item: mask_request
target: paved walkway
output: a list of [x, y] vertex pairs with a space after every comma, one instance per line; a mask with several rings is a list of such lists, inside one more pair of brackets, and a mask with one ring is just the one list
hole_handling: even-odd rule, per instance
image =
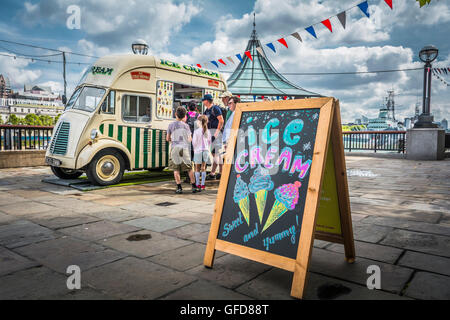
[[[0, 170], [0, 299], [290, 299], [291, 273], [234, 256], [217, 252], [213, 270], [203, 268], [202, 262], [218, 184], [209, 185], [208, 192], [174, 196], [171, 182], [103, 189], [84, 193], [68, 188], [42, 183], [41, 179], [50, 175], [50, 170], [45, 167]], [[315, 242], [305, 298], [368, 299], [450, 299], [450, 161], [428, 162], [348, 156], [347, 161], [357, 259], [354, 264], [348, 265], [344, 259], [342, 246], [321, 241]], [[68, 265], [78, 265], [81, 269], [82, 290], [69, 291], [66, 286]], [[378, 265], [381, 270], [381, 290], [369, 290], [366, 286], [368, 265]]]

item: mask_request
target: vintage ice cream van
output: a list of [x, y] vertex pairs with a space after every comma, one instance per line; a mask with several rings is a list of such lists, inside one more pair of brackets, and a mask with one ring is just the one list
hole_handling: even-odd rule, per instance
[[113, 55], [100, 58], [86, 71], [68, 102], [64, 112], [55, 126], [52, 138], [46, 153], [46, 163], [51, 166], [53, 173], [60, 178], [65, 179], [78, 178], [84, 171], [92, 183], [99, 185], [110, 185], [120, 181], [125, 170], [154, 169], [162, 169], [168, 165], [169, 146], [165, 138], [168, 125], [174, 118], [174, 109], [192, 100], [200, 101], [204, 94], [212, 94], [216, 103], [220, 103], [219, 94], [226, 90], [226, 82], [218, 72], [144, 55]]

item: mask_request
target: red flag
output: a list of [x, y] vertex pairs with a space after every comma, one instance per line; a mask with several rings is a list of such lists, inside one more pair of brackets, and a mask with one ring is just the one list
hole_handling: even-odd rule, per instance
[[250, 51], [247, 51], [243, 53], [251, 60], [252, 61], [253, 61], [251, 56]]
[[226, 63], [222, 60], [224, 59], [218, 59], [218, 61], [224, 65], [226, 65]]
[[322, 21], [322, 24], [326, 26], [330, 31], [331, 32], [332, 32], [332, 28], [331, 23], [329, 19], [325, 19], [327, 20]]
[[200, 64], [198, 64], [196, 65], [200, 68], [202, 68]]
[[280, 38], [279, 40], [278, 38], [278, 42], [279, 42], [285, 46], [287, 49], [288, 47], [288, 46], [285, 39], [284, 38]]
[[261, 96], [261, 99], [264, 100], [264, 96]]
[[287, 98], [287, 96], [283, 96], [283, 99], [286, 100]]
[[392, 9], [393, 9], [393, 1], [391, 0], [384, 0], [387, 5]]

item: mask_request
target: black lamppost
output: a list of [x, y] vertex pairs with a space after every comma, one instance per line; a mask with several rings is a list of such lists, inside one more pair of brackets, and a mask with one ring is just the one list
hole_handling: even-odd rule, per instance
[[425, 46], [419, 53], [419, 57], [421, 61], [425, 63], [424, 70], [423, 100], [422, 114], [418, 116], [418, 121], [415, 123], [414, 128], [437, 128], [437, 125], [433, 123], [433, 117], [430, 112], [431, 85], [431, 79], [432, 67], [431, 63], [435, 60], [438, 55], [438, 49], [431, 45], [429, 46]]

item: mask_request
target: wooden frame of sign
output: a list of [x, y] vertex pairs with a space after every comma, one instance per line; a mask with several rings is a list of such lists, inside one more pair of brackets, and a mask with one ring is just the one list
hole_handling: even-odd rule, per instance
[[[221, 251], [290, 271], [294, 273], [291, 291], [291, 296], [302, 299], [306, 283], [306, 279], [314, 238], [344, 244], [347, 262], [353, 262], [355, 257], [353, 237], [343, 144], [340, 119], [339, 102], [332, 97], [322, 98], [238, 104], [232, 124], [233, 131], [230, 137], [224, 161], [224, 165], [204, 258], [204, 267], [212, 268], [216, 249]], [[299, 110], [303, 109], [320, 109], [311, 164], [309, 171], [309, 180], [307, 187], [299, 238], [295, 258], [288, 257], [230, 242], [218, 238], [221, 223], [237, 140], [237, 131], [240, 126], [243, 113], [256, 111]], [[330, 212], [324, 214], [337, 215], [340, 222], [340, 231], [331, 233], [324, 231], [315, 233], [316, 225], [316, 218], [318, 211], [327, 154], [330, 144], [334, 155], [334, 167], [339, 207], [339, 212]]]

